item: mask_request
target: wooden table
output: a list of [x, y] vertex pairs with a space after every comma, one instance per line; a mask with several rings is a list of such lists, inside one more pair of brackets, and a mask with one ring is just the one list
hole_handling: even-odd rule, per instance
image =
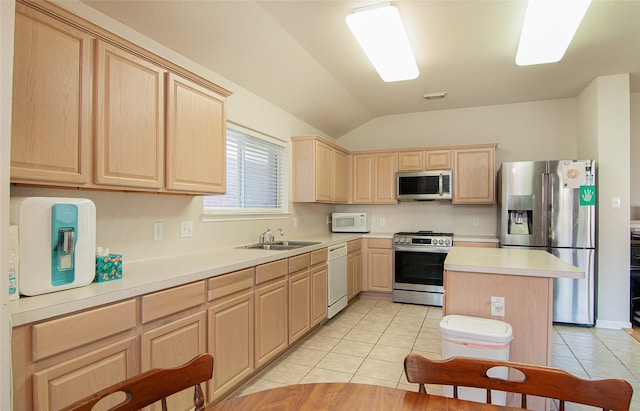
[[261, 391], [221, 403], [212, 407], [208, 407], [205, 411], [264, 411], [268, 410], [287, 411], [297, 411], [301, 410], [316, 411], [339, 411], [343, 410], [347, 411], [409, 411], [425, 410], [434, 411], [478, 411], [514, 411], [523, 409], [477, 403], [440, 396], [425, 394], [381, 386], [349, 383], [315, 383], [292, 385]]

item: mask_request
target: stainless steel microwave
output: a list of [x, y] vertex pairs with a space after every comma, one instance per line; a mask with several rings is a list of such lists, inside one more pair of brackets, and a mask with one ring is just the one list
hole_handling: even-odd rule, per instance
[[452, 170], [433, 170], [431, 171], [407, 172], [399, 172], [396, 174], [397, 180], [397, 199], [400, 201], [419, 201], [442, 200], [452, 200]]
[[331, 228], [332, 232], [359, 233], [368, 233], [370, 230], [370, 222], [366, 213], [332, 213], [332, 223]]

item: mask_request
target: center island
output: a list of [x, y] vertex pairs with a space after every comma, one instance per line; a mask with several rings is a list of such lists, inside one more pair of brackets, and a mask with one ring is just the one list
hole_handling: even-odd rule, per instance
[[[461, 315], [502, 320], [512, 325], [513, 337], [510, 349], [510, 361], [551, 366], [552, 317], [553, 309], [553, 278], [568, 278], [581, 279], [585, 276], [584, 271], [542, 250], [524, 249], [461, 247], [454, 246], [449, 251], [444, 263], [444, 293], [443, 315]], [[504, 317], [491, 316], [491, 296], [504, 297]]]

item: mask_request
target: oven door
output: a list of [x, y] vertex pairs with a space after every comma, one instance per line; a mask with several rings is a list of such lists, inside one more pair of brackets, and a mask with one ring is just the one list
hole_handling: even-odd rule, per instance
[[443, 285], [444, 261], [447, 255], [448, 249], [436, 247], [425, 250], [417, 250], [413, 247], [403, 247], [399, 246], [394, 248], [393, 262], [394, 266], [394, 270], [393, 289], [424, 291], [442, 292]]

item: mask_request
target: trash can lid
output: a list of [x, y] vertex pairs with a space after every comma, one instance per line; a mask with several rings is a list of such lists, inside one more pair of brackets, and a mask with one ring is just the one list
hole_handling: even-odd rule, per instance
[[511, 325], [505, 322], [497, 320], [459, 315], [447, 315], [440, 321], [440, 329], [441, 333], [459, 337], [476, 339], [491, 342], [497, 342], [504, 343], [512, 340], [512, 329]]

